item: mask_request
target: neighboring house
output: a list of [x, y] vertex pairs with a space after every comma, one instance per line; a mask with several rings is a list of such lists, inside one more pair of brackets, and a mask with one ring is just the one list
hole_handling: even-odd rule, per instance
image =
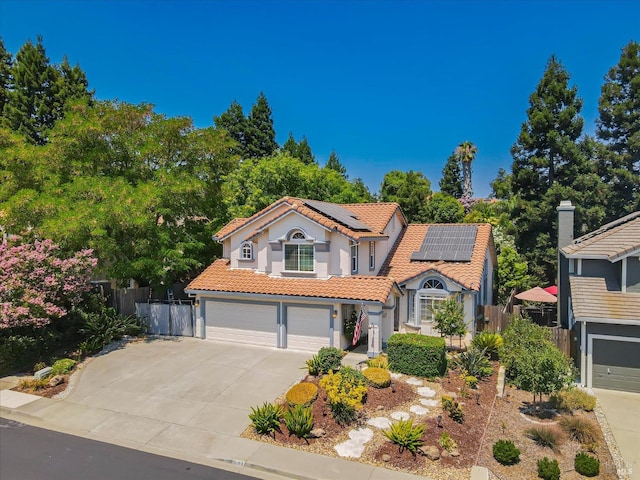
[[640, 392], [640, 211], [625, 216], [573, 241], [573, 207], [570, 202], [562, 202], [558, 208], [559, 216], [559, 315], [562, 325], [574, 329], [578, 347], [575, 361], [580, 371], [580, 383], [588, 387]]
[[209, 339], [312, 351], [324, 346], [347, 347], [349, 343], [343, 332], [343, 320], [364, 306], [369, 322], [363, 326], [363, 335], [368, 337], [368, 352], [371, 357], [378, 354], [394, 331], [419, 330], [426, 334], [438, 334], [432, 327], [433, 306], [451, 294], [456, 294], [465, 307], [465, 318], [470, 330], [475, 327], [475, 313], [477, 304], [491, 303], [495, 252], [489, 224], [434, 225], [409, 225], [397, 203], [377, 203], [340, 205], [318, 201], [284, 197], [251, 217], [235, 219], [220, 230], [213, 239], [223, 244], [223, 258], [216, 261], [187, 286], [186, 292], [196, 297], [196, 335]]

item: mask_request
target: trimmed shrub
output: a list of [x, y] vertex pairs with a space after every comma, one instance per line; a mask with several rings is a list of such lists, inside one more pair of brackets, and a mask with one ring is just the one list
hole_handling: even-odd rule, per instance
[[559, 465], [557, 460], [551, 460], [545, 456], [543, 459], [537, 461], [537, 470], [538, 476], [544, 480], [559, 480], [560, 476], [560, 470]]
[[559, 418], [558, 423], [560, 427], [571, 439], [583, 444], [591, 444], [596, 441], [598, 434], [598, 430], [595, 424], [588, 419], [577, 416], [564, 415]]
[[443, 396], [441, 400], [443, 408], [455, 422], [462, 424], [464, 421], [464, 412], [462, 408], [456, 400], [449, 396]]
[[320, 374], [326, 374], [330, 372], [335, 372], [339, 370], [341, 366], [341, 362], [343, 357], [343, 351], [337, 348], [333, 347], [322, 347], [319, 351], [317, 355], [320, 368]]
[[556, 452], [563, 439], [560, 431], [551, 427], [532, 427], [525, 430], [526, 436], [536, 442], [540, 446], [549, 448]]
[[499, 333], [489, 332], [481, 332], [474, 337], [472, 341], [472, 346], [480, 350], [485, 350], [485, 353], [492, 359], [498, 359], [499, 355], [499, 350], [503, 343], [503, 338]]
[[376, 368], [381, 368], [387, 370], [389, 369], [389, 365], [388, 356], [385, 354], [381, 354], [377, 357], [366, 360], [366, 366]]
[[364, 386], [367, 384], [367, 379], [361, 371], [357, 370], [352, 367], [348, 366], [341, 367], [340, 373], [343, 382], [348, 382], [359, 385]]
[[52, 370], [51, 375], [63, 375], [68, 373], [72, 370], [76, 363], [73, 359], [65, 358], [56, 361], [52, 366]]
[[588, 412], [593, 411], [596, 405], [596, 398], [584, 391], [578, 388], [570, 388], [561, 390], [550, 395], [550, 401], [554, 408], [568, 411], [579, 410], [583, 410]]
[[315, 401], [317, 397], [318, 389], [315, 384], [308, 382], [302, 382], [295, 385], [289, 389], [285, 396], [288, 406], [305, 405], [309, 405]]
[[580, 452], [576, 454], [574, 461], [574, 467], [577, 472], [582, 475], [588, 477], [596, 477], [599, 473], [600, 462], [595, 458], [583, 452]]
[[478, 379], [474, 376], [470, 375], [464, 377], [464, 381], [466, 385], [473, 389], [477, 388]]
[[300, 404], [287, 410], [284, 415], [284, 422], [290, 434], [293, 434], [300, 438], [308, 438], [309, 434], [314, 427], [312, 409], [313, 408]]
[[272, 434], [276, 431], [280, 431], [280, 420], [284, 414], [284, 410], [282, 406], [266, 402], [260, 407], [251, 407], [252, 412], [249, 417], [257, 433], [262, 434]]
[[444, 338], [415, 334], [393, 334], [388, 341], [388, 350], [389, 368], [393, 371], [409, 375], [431, 378], [441, 376], [445, 373], [447, 365], [446, 356], [446, 346]]
[[383, 430], [383, 434], [390, 440], [399, 446], [400, 454], [407, 448], [415, 457], [417, 449], [423, 444], [421, 438], [425, 429], [425, 425], [414, 425], [412, 420], [400, 420], [393, 423], [389, 430]]
[[503, 465], [512, 465], [518, 463], [520, 460], [519, 456], [521, 451], [515, 447], [514, 443], [510, 440], [498, 440], [493, 446], [493, 455], [496, 461], [497, 461]]
[[373, 367], [369, 367], [363, 371], [363, 374], [366, 378], [370, 385], [376, 388], [385, 388], [390, 386], [391, 382], [391, 377], [389, 371], [381, 368]]

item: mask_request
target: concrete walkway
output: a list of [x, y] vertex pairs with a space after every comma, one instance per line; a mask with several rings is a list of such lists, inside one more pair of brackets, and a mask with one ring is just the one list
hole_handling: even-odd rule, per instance
[[615, 439], [616, 443], [625, 463], [626, 474], [630, 474], [628, 478], [632, 480], [640, 480], [640, 394], [634, 393], [600, 389], [593, 389]]
[[[48, 399], [6, 390], [0, 391], [0, 413], [2, 417], [45, 428], [148, 452], [221, 468], [264, 479], [289, 478], [303, 479], [348, 478], [352, 480], [407, 479], [423, 478], [365, 464], [271, 445], [242, 438], [240, 434], [249, 426], [250, 407], [272, 400], [302, 378], [304, 362], [312, 355], [294, 351], [226, 344], [187, 338], [157, 338], [126, 345], [114, 351], [94, 357], [74, 377], [63, 398]], [[5, 379], [1, 385], [6, 389], [15, 384], [15, 380]]]

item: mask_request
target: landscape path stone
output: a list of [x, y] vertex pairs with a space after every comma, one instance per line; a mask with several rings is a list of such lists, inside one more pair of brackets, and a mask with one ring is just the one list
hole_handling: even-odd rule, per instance
[[335, 446], [334, 448], [338, 454], [342, 457], [360, 458], [364, 452], [365, 446], [373, 437], [373, 431], [368, 428], [362, 428], [360, 429], [356, 429], [349, 432], [349, 437], [350, 439]]
[[435, 397], [436, 393], [435, 390], [434, 390], [429, 387], [419, 387], [417, 390], [418, 394], [423, 397], [430, 398]]
[[407, 420], [411, 417], [410, 416], [407, 412], [398, 411], [391, 413], [391, 417], [396, 420]]
[[429, 411], [428, 409], [422, 406], [418, 405], [414, 405], [410, 407], [410, 411], [415, 414], [418, 415], [426, 415]]
[[420, 399], [420, 402], [423, 406], [428, 407], [435, 407], [439, 405], [439, 403], [437, 400], [429, 399]]
[[423, 385], [423, 381], [414, 377], [411, 377], [404, 381], [408, 384], [416, 386], [421, 386]]
[[368, 419], [367, 424], [380, 429], [385, 429], [390, 428], [391, 424], [391, 420], [389, 418], [383, 417], [375, 417], [375, 418]]

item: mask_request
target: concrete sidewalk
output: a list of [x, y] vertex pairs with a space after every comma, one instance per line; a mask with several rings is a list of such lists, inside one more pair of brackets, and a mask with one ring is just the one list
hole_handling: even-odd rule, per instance
[[[353, 461], [319, 455], [245, 439], [239, 436], [249, 424], [248, 414], [251, 407], [274, 399], [303, 376], [302, 366], [310, 354], [266, 348], [234, 346], [186, 338], [182, 339], [164, 339], [130, 344], [108, 354], [95, 357], [76, 375], [63, 398], [49, 399], [6, 390], [0, 391], [0, 415], [5, 418], [36, 426], [139, 450], [233, 471], [260, 478], [332, 479], [371, 480], [381, 479], [402, 480], [424, 478]], [[11, 388], [16, 380], [6, 379], [1, 384], [4, 389]]]

